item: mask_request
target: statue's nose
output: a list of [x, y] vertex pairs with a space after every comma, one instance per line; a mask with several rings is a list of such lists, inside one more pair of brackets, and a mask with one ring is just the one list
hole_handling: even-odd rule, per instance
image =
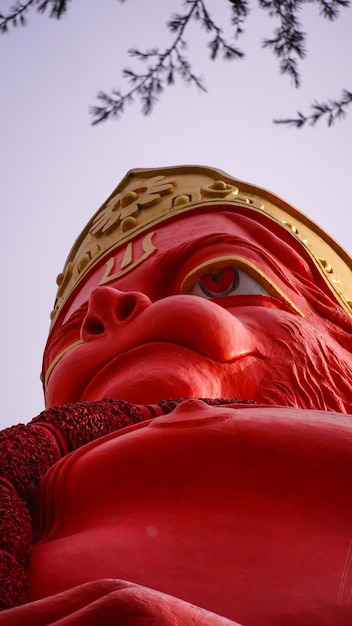
[[106, 286], [102, 286], [95, 289], [91, 294], [89, 300], [88, 310], [82, 325], [81, 332], [81, 340], [86, 341], [95, 336], [107, 333], [127, 324], [153, 303], [145, 294], [138, 292], [123, 292], [117, 289]]

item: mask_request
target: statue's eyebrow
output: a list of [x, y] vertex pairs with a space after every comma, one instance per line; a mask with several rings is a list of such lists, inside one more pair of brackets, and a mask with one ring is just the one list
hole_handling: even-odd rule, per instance
[[230, 233], [218, 232], [220, 233], [207, 234], [195, 239], [179, 243], [172, 248], [165, 250], [162, 254], [162, 258], [166, 260], [180, 263], [188, 258], [189, 256], [194, 254], [205, 248], [211, 248], [211, 246], [244, 244], [245, 239]]
[[[187, 274], [195, 267], [214, 257], [233, 255], [246, 258], [264, 272], [282, 292], [292, 299], [294, 296], [302, 298], [302, 280], [314, 282], [313, 270], [304, 255], [300, 255], [296, 249], [289, 248], [288, 243], [281, 241], [276, 233], [269, 233], [267, 247], [257, 238], [255, 232], [246, 237], [245, 229], [239, 225], [238, 233], [222, 232], [216, 232], [204, 235], [178, 243], [167, 250], [160, 252], [157, 262], [152, 270], [159, 293], [156, 298], [179, 293], [180, 287]], [[278, 246], [273, 245], [278, 241]]]
[[[286, 245], [281, 241], [281, 247], [285, 246], [284, 250], [275, 249], [274, 242], [270, 241], [271, 245], [267, 248], [262, 241], [254, 241], [247, 238], [245, 233], [237, 234], [222, 232], [215, 232], [211, 235], [207, 234], [195, 239], [179, 243], [170, 249], [160, 253], [159, 260], [161, 264], [165, 264], [169, 268], [174, 266], [179, 268], [184, 262], [194, 255], [201, 256], [203, 250], [211, 252], [211, 247], [218, 248], [224, 245], [228, 250], [233, 246], [240, 246], [255, 254], [261, 258], [262, 262], [266, 263], [276, 275], [287, 282], [287, 276], [285, 271], [278, 266], [278, 262], [293, 270], [293, 261], [297, 261], [297, 270], [307, 277], [313, 279], [311, 268], [307, 260], [295, 250]], [[273, 234], [269, 233], [271, 240]], [[279, 238], [276, 234], [274, 238]]]

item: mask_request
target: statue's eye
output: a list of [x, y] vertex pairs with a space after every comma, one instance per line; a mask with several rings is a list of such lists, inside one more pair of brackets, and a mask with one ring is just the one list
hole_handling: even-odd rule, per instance
[[250, 294], [263, 295], [269, 295], [267, 290], [253, 278], [243, 271], [234, 267], [225, 267], [215, 269], [201, 276], [196, 282], [190, 292], [190, 294], [208, 298], [213, 298], [231, 295], [246, 295]]

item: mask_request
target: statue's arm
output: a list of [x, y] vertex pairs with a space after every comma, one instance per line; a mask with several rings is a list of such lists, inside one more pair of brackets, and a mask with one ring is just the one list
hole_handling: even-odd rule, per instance
[[59, 594], [5, 611], [0, 614], [0, 626], [27, 626], [32, 623], [38, 626], [98, 626], [102, 624], [108, 626], [241, 626], [238, 623], [163, 593], [125, 581], [109, 579], [103, 579], [84, 584]]
[[0, 609], [11, 608], [25, 601], [27, 591], [26, 570], [29, 561], [32, 538], [32, 525], [31, 518], [27, 505], [29, 495], [42, 475], [62, 457], [69, 452], [87, 443], [128, 425], [149, 419], [158, 413], [158, 409], [141, 407], [117, 400], [102, 400], [94, 402], [80, 402], [53, 408], [42, 412], [28, 424], [21, 424], [10, 427], [0, 432]]

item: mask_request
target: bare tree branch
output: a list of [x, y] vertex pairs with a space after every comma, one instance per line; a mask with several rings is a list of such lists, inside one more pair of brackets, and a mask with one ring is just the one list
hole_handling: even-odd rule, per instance
[[30, 8], [36, 7], [37, 11], [41, 13], [45, 12], [47, 8], [50, 8], [50, 17], [60, 19], [67, 10], [68, 4], [71, 0], [27, 0], [27, 2], [22, 2], [19, 0], [9, 9], [9, 12], [7, 16], [0, 14], [0, 33], [4, 33], [8, 32], [8, 26], [10, 25], [16, 27], [18, 24], [24, 26], [26, 25], [26, 14]]
[[[211, 60], [217, 60], [220, 56], [225, 60], [241, 59], [244, 55], [243, 51], [225, 39], [223, 29], [213, 19], [206, 5], [206, 0], [183, 0], [185, 11], [174, 14], [167, 23], [167, 27], [174, 38], [169, 47], [161, 51], [157, 47], [144, 51], [133, 49], [128, 50], [129, 55], [146, 66], [144, 71], [138, 72], [129, 68], [123, 69], [123, 76], [129, 83], [130, 89], [123, 93], [117, 88], [108, 93], [101, 91], [97, 94], [98, 104], [90, 108], [93, 126], [110, 118], [119, 118], [125, 110], [125, 105], [139, 98], [143, 115], [149, 114], [167, 86], [173, 85], [177, 76], [188, 85], [194, 85], [201, 91], [206, 91], [202, 77], [193, 72], [191, 62], [185, 53], [186, 47], [185, 33], [192, 21], [197, 22], [211, 37], [208, 45]], [[299, 62], [306, 56], [306, 36], [298, 16], [302, 6], [309, 3], [317, 6], [322, 17], [331, 20], [338, 19], [341, 9], [350, 7], [350, 0], [258, 0], [259, 7], [266, 11], [272, 19], [278, 22], [272, 37], [263, 39], [262, 46], [271, 49], [279, 61], [280, 72], [291, 77], [295, 86], [300, 87]], [[277, 124], [285, 124], [292, 127], [300, 128], [307, 124], [314, 126], [324, 116], [329, 126], [346, 115], [346, 110], [352, 99], [351, 92], [345, 89], [340, 99], [321, 103], [316, 101], [311, 105], [312, 113], [308, 115], [298, 112], [297, 117], [273, 120]], [[7, 32], [9, 26], [25, 25], [27, 14], [32, 8], [43, 14], [49, 9], [49, 16], [58, 19], [67, 11], [70, 0], [16, 0], [9, 10], [6, 16], [0, 14], [0, 34]], [[238, 39], [244, 32], [243, 26], [249, 14], [249, 0], [225, 0], [229, 6], [234, 40]]]
[[347, 90], [343, 90], [340, 100], [330, 100], [324, 103], [314, 102], [311, 106], [313, 112], [309, 115], [305, 115], [301, 112], [297, 112], [297, 118], [279, 119], [275, 119], [274, 124], [284, 124], [290, 127], [301, 128], [307, 124], [313, 126], [321, 119], [325, 117], [328, 127], [332, 126], [335, 121], [343, 119], [346, 115], [346, 109], [352, 102], [352, 92]]
[[0, 15], [0, 32], [4, 33], [8, 32], [8, 26], [10, 25], [16, 27], [18, 23], [24, 26], [26, 22], [25, 19], [25, 14], [30, 7], [34, 4], [36, 0], [29, 0], [23, 4], [18, 2], [10, 8], [10, 13], [6, 16]]
[[297, 14], [300, 8], [300, 3], [296, 1], [281, 2], [277, 0], [259, 0], [261, 6], [269, 12], [270, 17], [278, 18], [280, 23], [279, 27], [275, 29], [273, 38], [267, 38], [263, 40], [263, 47], [268, 47], [272, 49], [280, 62], [280, 70], [282, 74], [287, 73], [293, 80], [295, 87], [300, 87], [300, 78], [298, 70], [298, 59], [303, 59], [306, 53], [305, 44], [306, 34], [302, 31], [302, 26], [298, 19]]
[[342, 7], [348, 7], [350, 3], [349, 4], [349, 0], [316, 0], [318, 5], [320, 6], [320, 13], [323, 17], [331, 20], [335, 19], [339, 17], [340, 9]]
[[[142, 112], [146, 115], [150, 113], [159, 96], [164, 90], [165, 86], [174, 84], [176, 74], [188, 85], [192, 84], [202, 91], [206, 91], [202, 78], [193, 73], [190, 62], [183, 52], [186, 47], [186, 43], [183, 37], [186, 29], [193, 19], [199, 22], [207, 32], [215, 35], [208, 45], [210, 49], [210, 56], [214, 61], [221, 52], [223, 58], [229, 60], [243, 57], [243, 52], [227, 42], [223, 35], [223, 30], [215, 23], [206, 7], [204, 0], [186, 0], [185, 5], [189, 10], [182, 14], [174, 14], [167, 24], [168, 29], [176, 36], [170, 47], [161, 52], [157, 48], [144, 52], [134, 49], [128, 51], [130, 55], [143, 62], [152, 61], [145, 72], [137, 73], [130, 69], [125, 69], [122, 74], [130, 81], [131, 89], [123, 95], [120, 90], [114, 90], [109, 94], [105, 92], [99, 92], [97, 97], [101, 104], [90, 108], [90, 112], [93, 117], [93, 126], [112, 117], [117, 118], [123, 113], [126, 103], [133, 101], [134, 97], [138, 96], [142, 104]], [[246, 5], [243, 1], [237, 3], [242, 14], [246, 12]]]

